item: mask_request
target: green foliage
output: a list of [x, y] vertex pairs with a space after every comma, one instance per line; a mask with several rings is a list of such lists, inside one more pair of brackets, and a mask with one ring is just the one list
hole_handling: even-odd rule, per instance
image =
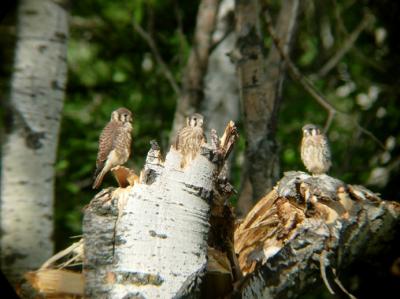
[[[162, 56], [178, 79], [182, 70], [182, 65], [176, 62], [184, 63], [189, 50], [189, 42], [194, 26], [197, 6], [196, 2], [177, 4], [175, 8], [172, 2], [156, 1], [85, 1], [72, 2], [70, 37], [68, 51], [69, 80], [63, 116], [57, 165], [56, 206], [56, 240], [57, 248], [62, 248], [69, 243], [67, 236], [80, 234], [82, 210], [96, 192], [91, 187], [97, 151], [97, 140], [102, 129], [109, 119], [112, 111], [121, 106], [129, 107], [134, 113], [133, 154], [128, 164], [138, 172], [142, 167], [151, 140], [156, 138], [165, 151], [168, 147], [169, 133], [174, 113], [176, 97], [152, 56], [147, 45], [133, 29], [132, 17], [146, 29], [151, 28], [150, 32], [156, 40]], [[177, 29], [177, 20], [174, 11], [182, 10], [185, 39], [181, 38]], [[111, 186], [116, 185], [110, 175], [105, 180], [103, 186]]]
[[[153, 37], [162, 56], [176, 80], [180, 83], [184, 66], [189, 53], [196, 16], [198, 1], [129, 1], [84, 0], [72, 2], [70, 38], [68, 53], [69, 81], [63, 117], [57, 166], [56, 213], [56, 244], [59, 249], [70, 243], [66, 236], [80, 234], [82, 209], [97, 192], [91, 189], [91, 180], [95, 165], [98, 136], [113, 110], [120, 106], [126, 106], [134, 112], [133, 155], [129, 163], [138, 172], [141, 168], [151, 140], [156, 138], [165, 152], [168, 148], [168, 139], [175, 108], [176, 96], [152, 54], [147, 44], [133, 29], [132, 20], [136, 21]], [[348, 36], [361, 21], [366, 3], [359, 1], [341, 0], [328, 2], [306, 1], [305, 9], [300, 18], [298, 36], [293, 45], [292, 58], [301, 71], [313, 80], [315, 85], [337, 109], [348, 114], [350, 119], [337, 114], [328, 133], [331, 142], [334, 160], [332, 174], [348, 182], [366, 184], [370, 179], [372, 171], [378, 167], [390, 169], [390, 176], [385, 185], [371, 185], [372, 189], [380, 192], [389, 199], [400, 198], [396, 183], [398, 173], [399, 147], [398, 120], [400, 116], [397, 87], [399, 71], [394, 62], [400, 62], [400, 48], [390, 33], [397, 30], [388, 11], [375, 2], [368, 7], [377, 19], [359, 37], [354, 46], [325, 77], [317, 77], [317, 72], [342, 46]], [[282, 171], [304, 168], [299, 158], [300, 129], [306, 123], [315, 123], [323, 126], [327, 117], [326, 111], [296, 82], [287, 77], [284, 84], [283, 98], [279, 118], [277, 137], [280, 145]], [[241, 168], [245, 141], [242, 134], [235, 150], [232, 179], [236, 187], [240, 188]], [[393, 135], [394, 147], [383, 150], [371, 138], [360, 132], [351, 120], [356, 120], [384, 143]], [[323, 22], [327, 24], [333, 38], [331, 47], [324, 46], [321, 30]], [[387, 30], [387, 37], [379, 44], [375, 35], [380, 29]], [[279, 9], [280, 1], [272, 1], [272, 12], [275, 16]], [[268, 49], [273, 43], [266, 33], [264, 43]], [[103, 185], [108, 186], [116, 185], [109, 175]]]

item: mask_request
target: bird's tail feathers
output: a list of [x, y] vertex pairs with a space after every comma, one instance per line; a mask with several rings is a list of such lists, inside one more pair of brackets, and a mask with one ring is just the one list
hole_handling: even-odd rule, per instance
[[100, 172], [99, 168], [95, 173], [95, 177], [94, 175], [95, 179], [92, 187], [94, 189], [100, 188], [99, 187], [101, 184], [103, 180], [104, 176], [106, 173], [105, 169], [103, 168]]

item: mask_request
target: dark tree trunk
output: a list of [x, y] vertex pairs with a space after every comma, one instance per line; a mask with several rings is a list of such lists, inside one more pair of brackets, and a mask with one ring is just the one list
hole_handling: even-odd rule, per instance
[[[238, 204], [238, 215], [245, 215], [255, 202], [268, 192], [276, 182], [279, 176], [279, 165], [278, 146], [275, 138], [277, 123], [277, 115], [281, 99], [283, 81], [285, 74], [285, 64], [275, 47], [271, 48], [267, 57], [264, 56], [263, 38], [260, 29], [260, 15], [259, 0], [245, 1], [237, 0], [236, 5], [236, 32], [238, 38], [236, 48], [232, 53], [232, 58], [236, 60], [239, 79], [241, 101], [244, 119], [244, 125], [246, 136], [246, 145], [244, 174], [242, 178], [242, 190]], [[276, 24], [277, 33], [286, 53], [290, 51], [290, 43], [295, 33], [297, 17], [299, 12], [299, 0], [284, 0]]]

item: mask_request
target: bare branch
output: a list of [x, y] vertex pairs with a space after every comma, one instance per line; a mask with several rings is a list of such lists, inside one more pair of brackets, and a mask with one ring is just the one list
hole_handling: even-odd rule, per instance
[[182, 12], [179, 6], [179, 4], [177, 0], [173, 0], [174, 7], [174, 11], [177, 22], [177, 30], [179, 41], [179, 56], [178, 58], [180, 67], [181, 65], [182, 67], [185, 59], [184, 50], [187, 40], [183, 30]]
[[332, 110], [328, 112], [328, 116], [324, 126], [324, 131], [325, 133], [328, 132], [334, 118], [336, 113], [336, 112]]
[[225, 31], [223, 36], [213, 43], [210, 47], [210, 48], [209, 52], [212, 53], [226, 38], [233, 32], [233, 28], [231, 26], [229, 29]]
[[[345, 36], [347, 36], [350, 34], [345, 26], [341, 16], [344, 14], [344, 10], [346, 10], [350, 8], [356, 2], [354, 1], [349, 3], [342, 8], [344, 9], [340, 9], [338, 5], [337, 0], [332, 0], [334, 8], [334, 14], [336, 21], [339, 33], [340, 33]], [[371, 59], [371, 57], [366, 57], [363, 52], [359, 50], [355, 44], [352, 45], [354, 46], [350, 49], [360, 60], [361, 58], [362, 62], [370, 66], [378, 71], [383, 72], [385, 71], [385, 68], [380, 65], [375, 59]]]
[[274, 28], [273, 28], [271, 15], [267, 9], [265, 12], [265, 17], [269, 33], [278, 51], [281, 56], [285, 61], [289, 71], [289, 73], [294, 80], [299, 82], [308, 93], [328, 112], [328, 118], [325, 126], [325, 130], [328, 129], [333, 119], [336, 114], [340, 115], [348, 119], [356, 128], [376, 142], [383, 150], [385, 147], [381, 141], [371, 132], [365, 128], [360, 125], [353, 117], [345, 112], [339, 110], [332, 105], [325, 97], [313, 84], [308, 78], [304, 76], [294, 64], [289, 57], [282, 48], [281, 43], [275, 32]]
[[318, 76], [322, 77], [327, 75], [340, 61], [352, 48], [354, 44], [360, 35], [364, 30], [373, 20], [373, 16], [369, 13], [365, 13], [362, 20], [356, 28], [346, 39], [343, 43], [343, 45], [323, 66], [318, 72]]
[[147, 33], [134, 19], [132, 23], [133, 24], [134, 30], [146, 41], [152, 52], [157, 62], [160, 66], [162, 71], [169, 82], [172, 88], [177, 95], [181, 94], [180, 93], [180, 89], [172, 73], [169, 69], [167, 65], [164, 61], [159, 52], [155, 42], [153, 38], [151, 37], [149, 33]]

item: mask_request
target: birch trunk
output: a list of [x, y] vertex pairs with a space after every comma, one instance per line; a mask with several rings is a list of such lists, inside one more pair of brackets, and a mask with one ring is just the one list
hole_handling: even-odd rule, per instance
[[199, 5], [193, 43], [186, 68], [182, 80], [182, 89], [181, 94], [178, 100], [171, 132], [170, 135], [170, 141], [172, 143], [179, 129], [184, 126], [186, 116], [199, 111], [204, 95], [204, 77], [207, 71], [210, 51], [212, 43], [212, 36], [215, 29], [216, 22], [220, 0], [202, 0]]
[[[85, 213], [83, 230], [85, 243], [84, 273], [86, 284], [85, 297], [90, 298], [180, 298], [188, 295], [196, 297], [200, 295], [200, 283], [206, 272], [207, 260], [207, 244], [209, 228], [210, 204], [213, 199], [213, 189], [217, 179], [219, 169], [229, 153], [236, 137], [235, 132], [231, 138], [222, 138], [222, 147], [215, 143], [213, 147], [204, 147], [202, 155], [198, 155], [186, 169], [180, 169], [181, 154], [172, 147], [168, 154], [164, 163], [154, 154], [157, 150], [152, 149], [148, 155], [145, 168], [141, 176], [141, 182], [130, 187], [100, 192], [91, 203]], [[235, 126], [228, 126], [232, 131], [236, 132]]]
[[[268, 57], [264, 57], [264, 50], [262, 37], [260, 29], [260, 21], [259, 0], [246, 1], [236, 0], [236, 31], [238, 38], [236, 49], [231, 55], [237, 62], [237, 67], [241, 100], [244, 117], [244, 124], [247, 142], [245, 153], [246, 157], [244, 175], [242, 179], [242, 190], [238, 204], [238, 211], [239, 215], [245, 215], [255, 202], [269, 191], [275, 184], [279, 176], [279, 165], [278, 146], [275, 138], [277, 123], [277, 115], [281, 99], [283, 81], [285, 73], [284, 63], [275, 47], [271, 47]], [[294, 35], [299, 9], [299, 0], [284, 0], [276, 24], [278, 34], [286, 53], [290, 51], [290, 43]]]
[[231, 52], [235, 45], [236, 39], [236, 35], [234, 31], [234, 0], [224, 0], [220, 3], [217, 19], [216, 27], [212, 37], [212, 42], [217, 45], [211, 53], [209, 59], [208, 64], [207, 73], [204, 79], [204, 98], [201, 104], [200, 112], [204, 115], [206, 120], [205, 125], [207, 131], [214, 127], [218, 131], [224, 130], [226, 123], [230, 120], [238, 121], [239, 113], [239, 94], [235, 66], [232, 62], [227, 54]]
[[9, 120], [6, 124], [4, 143], [2, 149], [1, 186], [1, 269], [12, 283], [17, 282], [23, 273], [36, 268], [44, 262], [53, 253], [53, 243], [52, 239], [53, 227], [54, 165], [56, 158], [57, 143], [66, 81], [66, 43], [68, 31], [67, 20], [68, 13], [62, 1], [38, 0], [20, 0], [18, 14], [17, 40], [11, 88], [7, 114]]

